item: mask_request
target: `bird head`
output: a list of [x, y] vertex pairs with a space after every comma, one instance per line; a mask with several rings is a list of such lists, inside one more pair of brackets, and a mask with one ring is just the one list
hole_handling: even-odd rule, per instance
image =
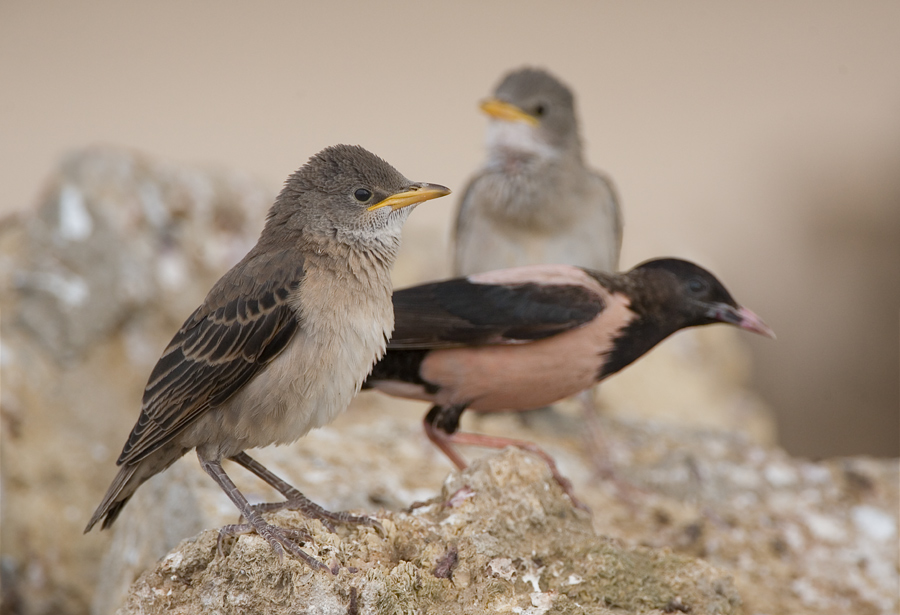
[[488, 145], [537, 153], [570, 149], [580, 152], [580, 146], [573, 94], [570, 89], [547, 71], [531, 68], [523, 68], [507, 74], [496, 88], [493, 97], [481, 103], [481, 109], [493, 119], [488, 131]]
[[358, 146], [336, 145], [325, 149], [311, 157], [305, 165], [289, 177], [269, 215], [269, 224], [283, 224], [286, 228], [309, 234], [330, 236], [338, 240], [363, 241], [385, 235], [399, 235], [402, 226], [414, 206], [422, 202], [449, 194], [451, 190], [439, 185], [410, 181], [381, 158]]
[[671, 258], [650, 260], [635, 267], [631, 272], [639, 274], [645, 288], [648, 295], [656, 299], [655, 305], [659, 306], [657, 318], [665, 320], [675, 330], [687, 327], [705, 325], [720, 322], [733, 325], [775, 339], [775, 333], [752, 311], [739, 305], [724, 286], [713, 274], [699, 266], [687, 261]]

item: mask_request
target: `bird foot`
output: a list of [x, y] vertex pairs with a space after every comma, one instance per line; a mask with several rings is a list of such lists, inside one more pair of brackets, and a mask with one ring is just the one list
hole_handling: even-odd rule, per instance
[[318, 560], [299, 548], [297, 542], [314, 542], [312, 536], [304, 530], [274, 526], [264, 522], [227, 525], [220, 528], [217, 543], [217, 549], [219, 554], [224, 557], [224, 542], [226, 538], [254, 532], [266, 539], [280, 560], [283, 559], [285, 550], [304, 562], [315, 570], [331, 571], [331, 569]]
[[386, 537], [386, 533], [382, 525], [376, 520], [367, 516], [354, 515], [346, 512], [335, 512], [329, 511], [316, 504], [298, 492], [299, 497], [293, 497], [283, 502], [257, 504], [252, 507], [259, 513], [286, 509], [300, 512], [308, 518], [319, 520], [330, 532], [335, 533], [335, 524], [352, 525], [360, 525], [374, 528], [380, 534], [382, 538]]

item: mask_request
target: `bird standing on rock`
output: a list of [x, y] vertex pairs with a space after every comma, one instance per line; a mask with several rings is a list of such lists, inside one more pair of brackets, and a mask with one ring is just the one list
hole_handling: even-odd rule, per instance
[[668, 336], [684, 328], [722, 322], [773, 338], [773, 331], [750, 310], [740, 307], [715, 276], [691, 262], [669, 258], [648, 261], [623, 274], [604, 273], [566, 265], [537, 265], [494, 271], [398, 290], [393, 297], [397, 325], [385, 355], [375, 366], [364, 386], [395, 396], [427, 401], [434, 404], [424, 420], [427, 436], [461, 469], [467, 465], [452, 445], [467, 444], [500, 448], [511, 445], [536, 452], [548, 462], [555, 478], [576, 503], [570, 483], [560, 475], [551, 457], [529, 442], [457, 431], [461, 415], [467, 408], [481, 412], [518, 411], [544, 406], [584, 390], [629, 365]]
[[[266, 523], [259, 512], [277, 507], [296, 508], [327, 523], [333, 521], [378, 525], [374, 519], [324, 511], [245, 453], [245, 449], [293, 442], [311, 430], [330, 422], [345, 408], [384, 349], [393, 327], [390, 273], [399, 247], [402, 226], [415, 204], [450, 193], [444, 186], [409, 181], [383, 160], [360, 147], [340, 145], [323, 149], [289, 178], [268, 214], [266, 224], [255, 247], [214, 285], [201, 305], [181, 326], [151, 373], [143, 398], [141, 413], [116, 463], [122, 467], [85, 529], [85, 533], [102, 519], [104, 529], [112, 524], [136, 489], [146, 480], [165, 469], [190, 450], [195, 448], [201, 465], [237, 507], [249, 525], [225, 528], [231, 531], [252, 529], [265, 538], [280, 557], [285, 549], [317, 569], [326, 567], [295, 544], [295, 532]], [[252, 507], [225, 472], [220, 460], [233, 460], [277, 489], [288, 502]]]
[[609, 179], [585, 165], [572, 91], [544, 69], [523, 68], [507, 74], [497, 87], [492, 98], [482, 103], [481, 108], [491, 117], [487, 131], [487, 160], [465, 189], [457, 215], [454, 242], [454, 275], [463, 275], [522, 265], [552, 263], [576, 265], [611, 272], [617, 271], [622, 238], [622, 218], [614, 189]]

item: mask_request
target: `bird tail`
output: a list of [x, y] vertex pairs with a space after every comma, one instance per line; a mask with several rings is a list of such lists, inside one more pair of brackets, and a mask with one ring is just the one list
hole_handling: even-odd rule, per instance
[[117, 518], [123, 508], [141, 484], [156, 474], [162, 472], [183, 455], [185, 451], [179, 451], [179, 454], [172, 454], [173, 451], [164, 447], [155, 453], [135, 463], [123, 465], [115, 477], [106, 494], [85, 528], [84, 533], [88, 532], [103, 518], [101, 529], [108, 529]]
[[105, 517], [101, 529], [106, 529], [113, 523], [125, 505], [139, 486], [149, 477], [140, 477], [137, 471], [141, 464], [127, 465], [121, 468], [110, 486], [103, 500], [94, 513], [83, 532], [88, 533], [99, 520]]

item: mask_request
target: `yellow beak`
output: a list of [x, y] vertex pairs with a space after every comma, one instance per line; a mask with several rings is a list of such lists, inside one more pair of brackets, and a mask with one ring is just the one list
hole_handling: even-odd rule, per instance
[[421, 183], [413, 185], [409, 190], [391, 195], [379, 202], [368, 207], [367, 210], [371, 211], [385, 207], [391, 207], [392, 210], [397, 210], [408, 206], [451, 194], [450, 188], [435, 184]]
[[498, 99], [489, 99], [484, 101], [480, 104], [480, 108], [491, 117], [508, 121], [518, 121], [526, 123], [533, 126], [537, 126], [540, 122], [537, 118], [516, 106]]

